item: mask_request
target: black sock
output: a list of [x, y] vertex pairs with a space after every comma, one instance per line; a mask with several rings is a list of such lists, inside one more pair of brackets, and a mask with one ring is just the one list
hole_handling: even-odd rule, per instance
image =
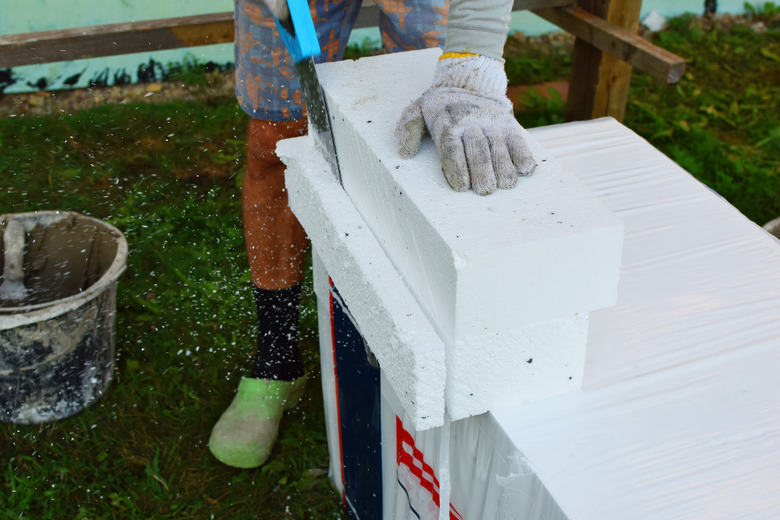
[[301, 289], [300, 284], [289, 288], [274, 290], [267, 290], [254, 287], [255, 300], [258, 314], [258, 345], [251, 377], [262, 379], [272, 379], [290, 381], [297, 379], [305, 374], [301, 356], [298, 347], [298, 326]]

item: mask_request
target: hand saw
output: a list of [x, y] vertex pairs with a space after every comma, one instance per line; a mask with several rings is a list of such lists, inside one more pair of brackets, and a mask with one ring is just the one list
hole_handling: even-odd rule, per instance
[[312, 17], [306, 0], [287, 0], [289, 13], [289, 17], [283, 20], [276, 19], [277, 28], [284, 43], [293, 59], [296, 72], [301, 87], [303, 98], [306, 104], [308, 117], [315, 144], [319, 147], [340, 183], [343, 184], [326, 102], [316, 72], [314, 58], [321, 52]]

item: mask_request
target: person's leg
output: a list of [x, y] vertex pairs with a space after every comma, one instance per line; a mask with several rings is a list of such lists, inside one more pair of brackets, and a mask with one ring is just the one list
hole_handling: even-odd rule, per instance
[[248, 134], [247, 167], [243, 185], [243, 211], [245, 240], [252, 281], [255, 286], [268, 290], [284, 289], [300, 284], [302, 277], [302, 267], [308, 243], [305, 232], [289, 208], [284, 182], [285, 165], [280, 161], [275, 152], [276, 145], [279, 140], [304, 135], [307, 128], [307, 121], [303, 119], [279, 122], [250, 119]]
[[306, 128], [302, 101], [290, 82], [295, 75], [289, 61], [279, 60], [284, 51], [273, 20], [257, 6], [243, 0], [236, 0], [235, 9], [236, 38], [236, 93], [240, 106], [249, 116], [247, 162], [243, 188], [243, 204], [244, 232], [258, 320], [258, 334], [252, 372], [241, 378], [233, 400], [212, 429], [208, 449], [222, 463], [241, 468], [255, 467], [265, 462], [276, 439], [279, 423], [284, 410], [297, 404], [305, 380], [303, 366], [297, 345], [298, 308], [303, 261], [307, 245], [305, 234], [289, 209], [284, 185], [284, 166], [275, 154], [277, 140], [303, 134]]
[[243, 185], [243, 210], [245, 239], [258, 316], [258, 345], [251, 375], [254, 378], [292, 381], [304, 376], [303, 363], [297, 346], [298, 310], [303, 267], [308, 241], [304, 231], [289, 208], [284, 183], [284, 166], [274, 152], [278, 140], [306, 134], [307, 121], [303, 119], [276, 122], [251, 119], [249, 126], [247, 167]]
[[[300, 286], [308, 241], [302, 228], [289, 209], [284, 183], [284, 166], [275, 154], [276, 143], [281, 139], [301, 135], [306, 131], [301, 92], [291, 62], [268, 13], [245, 0], [236, 0], [236, 93], [242, 108], [250, 117], [247, 167], [243, 188], [244, 232], [258, 318], [258, 342], [251, 374], [241, 379], [235, 398], [213, 428], [208, 446], [217, 459], [229, 465], [245, 468], [256, 467], [265, 462], [275, 441], [282, 412], [297, 403], [305, 381], [303, 365], [297, 344]], [[341, 59], [359, 4], [351, 0], [316, 0], [311, 3], [323, 52], [318, 61]]]
[[[306, 132], [307, 122], [303, 115], [300, 87], [289, 65], [290, 59], [279, 60], [282, 48], [274, 25], [252, 6], [245, 6], [246, 12], [254, 25], [243, 32], [242, 45], [251, 40], [250, 58], [246, 67], [249, 71], [237, 73], [248, 95], [240, 95], [240, 99], [267, 100], [259, 104], [268, 111], [252, 118], [249, 125], [247, 168], [243, 186], [243, 211], [245, 240], [258, 313], [259, 339], [252, 377], [288, 380], [293, 380], [303, 375], [303, 367], [297, 347], [298, 308], [304, 260], [308, 242], [304, 231], [288, 207], [284, 181], [284, 166], [275, 154], [276, 143], [282, 139], [302, 135]], [[331, 61], [341, 59], [360, 4], [353, 0], [320, 0], [311, 2], [312, 15], [317, 22], [317, 31], [323, 53], [317, 57], [317, 61]], [[258, 81], [257, 77], [270, 77], [274, 82], [263, 84]], [[268, 63], [279, 65], [268, 71]]]
[[209, 447], [214, 456], [223, 463], [239, 468], [253, 468], [265, 462], [274, 444], [283, 411], [296, 405], [303, 389], [305, 372], [298, 346], [298, 330], [300, 286], [308, 241], [304, 231], [289, 209], [284, 182], [284, 166], [275, 154], [276, 143], [281, 139], [302, 135], [306, 132], [307, 123], [305, 119], [278, 122], [250, 119], [248, 134], [248, 156], [243, 188], [244, 231], [258, 320], [258, 334], [256, 351], [250, 376], [241, 378], [235, 398], [212, 430]]

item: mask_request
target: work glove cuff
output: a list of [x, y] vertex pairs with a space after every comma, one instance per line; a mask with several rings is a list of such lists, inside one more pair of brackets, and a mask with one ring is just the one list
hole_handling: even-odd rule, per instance
[[508, 83], [503, 61], [479, 55], [461, 57], [445, 57], [438, 62], [435, 73], [432, 88], [438, 88], [469, 91], [474, 94], [496, 100], [506, 100], [506, 92]]

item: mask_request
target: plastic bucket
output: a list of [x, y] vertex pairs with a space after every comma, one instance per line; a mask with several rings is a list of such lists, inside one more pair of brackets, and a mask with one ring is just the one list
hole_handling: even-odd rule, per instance
[[117, 279], [125, 268], [128, 250], [125, 238], [116, 228], [102, 221], [72, 212], [48, 211], [0, 215], [3, 255], [0, 259], [0, 421], [27, 424], [39, 423], [65, 418], [82, 410], [103, 396], [113, 375]]

